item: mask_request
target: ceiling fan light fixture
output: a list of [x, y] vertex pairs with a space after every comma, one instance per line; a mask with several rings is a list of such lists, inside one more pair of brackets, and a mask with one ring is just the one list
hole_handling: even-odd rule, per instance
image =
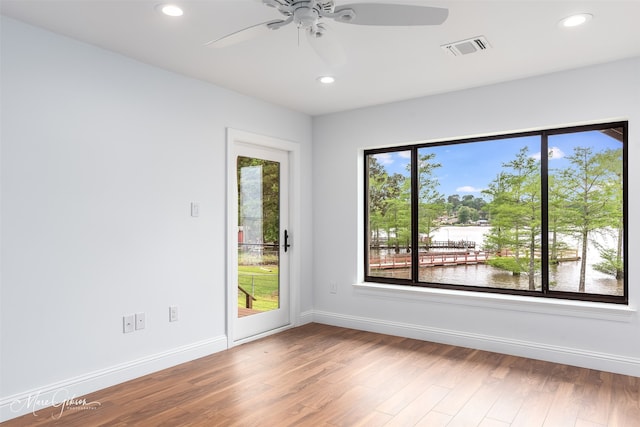
[[164, 4], [159, 6], [159, 8], [162, 13], [168, 16], [175, 17], [179, 17], [183, 15], [184, 13], [182, 9], [178, 6], [173, 4]]
[[320, 82], [320, 83], [324, 85], [328, 85], [331, 84], [335, 82], [335, 78], [332, 76], [327, 75], [325, 76], [321, 76], [316, 79]]
[[579, 14], [575, 14], [567, 17], [561, 20], [559, 24], [561, 28], [571, 28], [583, 25], [592, 19], [593, 15], [586, 13], [581, 13]]

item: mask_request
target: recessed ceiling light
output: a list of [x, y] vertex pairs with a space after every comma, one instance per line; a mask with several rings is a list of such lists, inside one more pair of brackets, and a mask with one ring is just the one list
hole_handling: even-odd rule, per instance
[[586, 13], [581, 13], [579, 14], [572, 15], [561, 20], [559, 24], [562, 27], [567, 28], [579, 26], [584, 24], [593, 18], [593, 15]]
[[174, 17], [178, 17], [183, 15], [183, 10], [179, 7], [175, 5], [169, 4], [165, 5], [161, 5], [160, 10], [166, 15]]
[[325, 84], [331, 84], [335, 82], [335, 78], [331, 76], [322, 76], [317, 79], [320, 83]]

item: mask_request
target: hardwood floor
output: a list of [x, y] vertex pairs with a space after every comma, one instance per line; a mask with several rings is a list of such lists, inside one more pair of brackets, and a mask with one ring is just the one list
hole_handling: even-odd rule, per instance
[[87, 402], [99, 401], [100, 405], [91, 410], [80, 404], [66, 408], [50, 408], [3, 423], [3, 427], [60, 425], [69, 426], [420, 426], [463, 426], [500, 427], [504, 426], [615, 427], [640, 425], [640, 378], [620, 375], [481, 351], [317, 324], [310, 324], [84, 396]]

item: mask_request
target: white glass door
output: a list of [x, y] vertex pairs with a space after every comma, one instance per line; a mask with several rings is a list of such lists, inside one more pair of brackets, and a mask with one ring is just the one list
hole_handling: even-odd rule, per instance
[[[285, 326], [289, 324], [289, 257], [291, 238], [288, 228], [288, 152], [271, 148], [236, 142], [233, 147], [232, 160], [235, 166], [234, 185], [236, 205], [234, 211], [235, 220], [232, 228], [237, 236], [237, 257], [234, 263], [235, 271], [230, 272], [229, 277], [230, 294], [236, 302], [230, 317], [233, 322], [233, 341], [243, 340]], [[235, 235], [228, 238], [235, 239]]]

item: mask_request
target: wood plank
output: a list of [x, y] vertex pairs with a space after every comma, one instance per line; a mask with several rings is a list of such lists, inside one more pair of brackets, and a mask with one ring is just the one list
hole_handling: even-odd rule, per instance
[[487, 414], [497, 400], [500, 394], [500, 384], [495, 383], [493, 384], [485, 384], [469, 399], [451, 421], [447, 426], [454, 427], [464, 427], [472, 425], [479, 425], [483, 423]]
[[595, 425], [607, 425], [607, 415], [610, 410], [612, 402], [612, 384], [614, 374], [604, 372], [589, 370], [587, 381], [579, 386], [579, 396], [581, 403], [581, 407], [578, 413], [578, 418], [583, 422], [589, 422]]
[[640, 378], [618, 375], [614, 375], [612, 383], [612, 406], [608, 419], [608, 426], [633, 427], [637, 427], [640, 419], [639, 392], [639, 384]]
[[552, 403], [545, 419], [545, 425], [556, 426], [574, 426], [576, 422], [579, 408], [578, 403], [576, 400], [575, 385], [567, 382], [562, 382], [559, 385], [554, 396]]
[[431, 385], [422, 393], [408, 405], [404, 408], [389, 422], [388, 427], [396, 426], [401, 427], [414, 425], [418, 422], [438, 404], [451, 390], [446, 388], [435, 385]]
[[428, 387], [433, 386], [433, 370], [426, 370], [417, 375], [408, 383], [402, 389], [398, 390], [383, 402], [376, 408], [379, 411], [392, 415], [396, 415], [407, 406], [417, 399], [418, 396]]
[[489, 418], [485, 418], [478, 426], [479, 427], [509, 427], [511, 423], [508, 423], [501, 421]]
[[443, 427], [447, 425], [450, 421], [452, 417], [451, 415], [440, 413], [436, 411], [431, 411], [416, 424], [416, 427]]
[[512, 427], [540, 427], [544, 425], [547, 413], [553, 401], [554, 394], [547, 392], [531, 392], [526, 398], [514, 420], [511, 424]]

